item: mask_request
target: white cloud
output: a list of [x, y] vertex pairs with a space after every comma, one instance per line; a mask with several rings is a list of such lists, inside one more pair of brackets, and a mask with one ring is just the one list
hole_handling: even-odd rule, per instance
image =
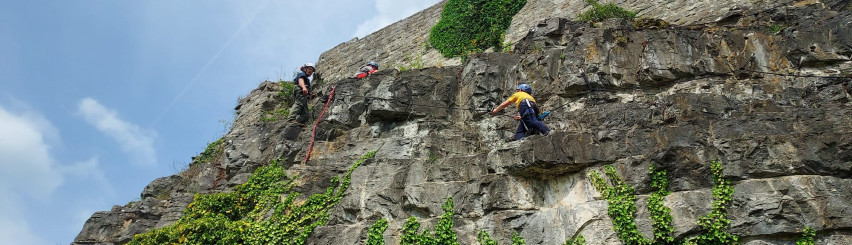
[[152, 165], [156, 164], [156, 153], [153, 144], [156, 135], [153, 131], [147, 130], [142, 130], [139, 126], [123, 120], [118, 117], [116, 112], [102, 105], [94, 99], [86, 97], [82, 99], [78, 105], [78, 113], [82, 115], [88, 123], [115, 140], [120, 144], [122, 151], [131, 155], [135, 163], [142, 165]]
[[377, 15], [360, 24], [357, 29], [354, 35], [360, 38], [379, 30], [384, 27], [404, 18], [408, 17], [417, 12], [438, 3], [441, 0], [413, 1], [383, 0], [375, 0], [375, 6], [378, 11]]
[[20, 204], [24, 203], [21, 201], [16, 193], [8, 191], [2, 186], [0, 186], [0, 196], [4, 197], [0, 199], [0, 223], [0, 244], [48, 244], [43, 240], [41, 240], [31, 228], [27, 222], [23, 217], [22, 212], [25, 207]]
[[63, 176], [56, 168], [55, 161], [49, 153], [50, 146], [46, 139], [58, 139], [58, 131], [46, 120], [38, 114], [28, 111], [21, 113], [13, 113], [0, 106], [0, 170], [0, 218], [0, 244], [47, 244], [31, 229], [24, 216], [26, 206], [23, 198], [28, 197], [43, 201], [48, 199], [52, 194], [63, 182]]
[[29, 226], [25, 219], [0, 219], [0, 244], [47, 244], [45, 241], [41, 240]]
[[98, 157], [92, 157], [91, 159], [81, 162], [74, 163], [73, 165], [67, 166], [60, 166], [59, 170], [63, 175], [79, 179], [92, 181], [96, 186], [103, 189], [108, 196], [115, 196], [115, 190], [106, 178], [104, 172], [100, 168], [98, 162], [99, 162]]
[[0, 171], [0, 184], [12, 191], [17, 191], [30, 197], [43, 199], [48, 197], [63, 181], [63, 177], [55, 168], [54, 160], [49, 153], [50, 146], [45, 140], [45, 131], [49, 131], [55, 134], [55, 128], [46, 120], [42, 117], [31, 113], [26, 113], [22, 115], [15, 115], [0, 106], [0, 167], [4, 171]]

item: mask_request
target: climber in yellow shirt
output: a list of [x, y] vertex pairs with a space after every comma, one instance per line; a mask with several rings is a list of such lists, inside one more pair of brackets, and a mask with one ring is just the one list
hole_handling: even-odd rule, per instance
[[515, 116], [515, 120], [519, 120], [519, 125], [515, 133], [516, 141], [537, 131], [545, 135], [549, 135], [550, 131], [538, 118], [539, 110], [532, 95], [532, 87], [528, 84], [525, 83], [518, 86], [515, 93], [497, 107], [490, 113], [495, 114], [511, 104], [511, 103], [515, 103], [518, 108], [519, 115]]

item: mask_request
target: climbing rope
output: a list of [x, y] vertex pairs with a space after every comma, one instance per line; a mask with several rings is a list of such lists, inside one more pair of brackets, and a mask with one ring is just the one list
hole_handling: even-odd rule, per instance
[[311, 155], [312, 147], [315, 141], [316, 131], [318, 123], [321, 121], [324, 114], [328, 106], [331, 102], [334, 97], [335, 90], [335, 86], [331, 86], [331, 91], [328, 98], [326, 103], [322, 111], [318, 117], [313, 127], [312, 131], [312, 135], [308, 150], [307, 151], [306, 156], [304, 161], [306, 164], [308, 160], [309, 160]]

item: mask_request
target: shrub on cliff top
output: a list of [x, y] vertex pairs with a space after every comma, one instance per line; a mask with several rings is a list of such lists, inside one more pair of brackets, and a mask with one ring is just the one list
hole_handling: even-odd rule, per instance
[[621, 18], [629, 20], [633, 20], [636, 16], [634, 12], [624, 9], [613, 3], [610, 3], [602, 5], [598, 3], [598, 0], [585, 0], [593, 8], [581, 14], [578, 19], [582, 21], [601, 21], [605, 19], [614, 18]]
[[448, 0], [443, 9], [440, 21], [431, 29], [429, 41], [431, 45], [442, 53], [446, 58], [464, 56], [469, 53], [480, 51], [493, 47], [497, 50], [502, 50], [504, 34], [515, 14], [526, 4], [526, 0]]

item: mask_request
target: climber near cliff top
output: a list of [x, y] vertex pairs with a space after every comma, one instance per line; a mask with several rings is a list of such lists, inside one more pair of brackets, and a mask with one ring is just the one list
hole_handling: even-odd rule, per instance
[[290, 109], [290, 113], [288, 120], [297, 122], [303, 125], [308, 119], [308, 101], [310, 94], [310, 76], [314, 73], [315, 69], [313, 63], [307, 63], [300, 67], [300, 71], [294, 80], [295, 84], [293, 93], [296, 99]]
[[358, 73], [355, 74], [355, 78], [360, 79], [364, 78], [367, 76], [372, 74], [377, 71], [379, 66], [378, 65], [375, 61], [370, 61], [365, 66], [360, 69]]
[[518, 108], [519, 115], [514, 117], [515, 120], [519, 120], [519, 124], [515, 134], [516, 141], [537, 131], [545, 135], [550, 135], [550, 130], [538, 119], [539, 109], [532, 95], [532, 89], [529, 84], [523, 83], [518, 86], [515, 93], [490, 112], [493, 115], [507, 107], [512, 103], [515, 103]]

